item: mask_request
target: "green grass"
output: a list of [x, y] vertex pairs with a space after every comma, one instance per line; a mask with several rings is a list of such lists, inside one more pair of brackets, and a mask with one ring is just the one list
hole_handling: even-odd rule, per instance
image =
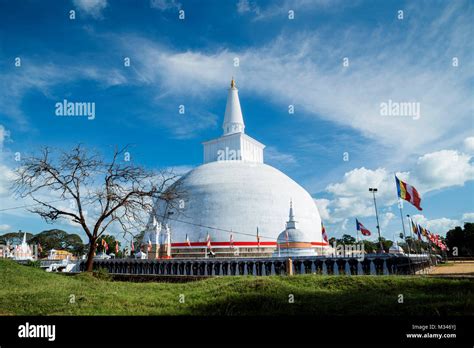
[[[0, 260], [0, 315], [301, 315], [325, 316], [330, 315], [472, 315], [474, 311], [473, 298], [474, 282], [466, 279], [444, 279], [415, 276], [321, 276], [311, 275], [288, 277], [221, 277], [186, 283], [137, 283], [100, 280], [88, 274], [72, 276], [48, 273], [36, 268], [19, 265], [11, 261]], [[179, 302], [179, 294], [185, 294], [185, 304]], [[295, 303], [288, 303], [289, 294], [294, 294]], [[398, 303], [398, 294], [404, 295], [404, 304]], [[70, 303], [70, 295], [75, 295], [75, 303]]]

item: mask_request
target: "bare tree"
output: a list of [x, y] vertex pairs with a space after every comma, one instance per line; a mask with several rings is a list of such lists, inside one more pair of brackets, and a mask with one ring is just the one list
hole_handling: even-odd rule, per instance
[[[145, 224], [145, 220], [153, 210], [154, 200], [164, 200], [167, 206], [174, 206], [176, 201], [181, 195], [175, 182], [178, 176], [171, 172], [161, 171], [157, 173], [123, 160], [127, 148], [115, 149], [112, 158], [108, 161], [95, 153], [90, 153], [79, 144], [71, 152], [61, 152], [56, 157], [51, 149], [43, 148], [40, 155], [28, 157], [23, 161], [23, 165], [16, 170], [16, 177], [13, 183], [13, 190], [20, 198], [31, 197], [36, 203], [30, 211], [37, 214], [50, 224], [58, 219], [68, 219], [82, 228], [89, 239], [89, 248], [86, 264], [86, 271], [92, 271], [97, 239], [114, 223], [121, 227], [124, 234], [140, 231]], [[51, 201], [51, 194], [58, 198]], [[69, 202], [68, 206], [64, 206], [64, 202]]]

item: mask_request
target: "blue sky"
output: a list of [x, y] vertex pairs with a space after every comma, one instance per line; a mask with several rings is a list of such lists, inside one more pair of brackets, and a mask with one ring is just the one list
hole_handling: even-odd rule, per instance
[[[278, 168], [304, 186], [314, 196], [330, 236], [355, 233], [355, 216], [375, 233], [375, 220], [369, 186], [378, 186], [382, 234], [390, 239], [402, 229], [396, 201], [393, 172], [417, 187], [422, 194], [423, 213], [405, 203], [405, 211], [434, 232], [444, 234], [449, 228], [474, 218], [473, 49], [473, 3], [468, 1], [305, 1], [208, 1], [204, 2], [155, 0], [145, 1], [76, 0], [72, 1], [0, 1], [0, 210], [21, 205], [8, 194], [8, 181], [15, 166], [14, 153], [27, 155], [42, 146], [68, 148], [79, 142], [108, 154], [115, 145], [131, 144], [133, 161], [153, 168], [174, 168], [185, 171], [202, 163], [201, 142], [220, 136], [227, 88], [232, 75], [236, 78], [248, 134], [266, 145], [266, 162]], [[0, 232], [20, 229], [35, 232], [51, 227], [22, 209], [0, 211]], [[55, 103], [65, 100], [96, 103], [96, 119], [55, 116]], [[380, 104], [388, 101], [420, 103], [420, 118], [380, 115]], [[55, 225], [70, 231], [81, 231], [66, 223]], [[184, 116], [177, 112], [181, 103], [186, 109]], [[289, 104], [294, 105], [295, 114], [288, 114]], [[124, 67], [125, 57], [130, 58], [131, 66]], [[15, 67], [15, 58], [21, 58], [21, 67]], [[184, 21], [178, 18], [180, 9], [184, 11]], [[69, 19], [71, 9], [75, 11], [75, 19]], [[290, 10], [294, 11], [294, 19], [287, 18]], [[343, 66], [343, 58], [348, 58], [349, 66]], [[239, 58], [239, 67], [234, 66], [234, 58]], [[342, 160], [345, 152], [350, 156], [348, 161]]]

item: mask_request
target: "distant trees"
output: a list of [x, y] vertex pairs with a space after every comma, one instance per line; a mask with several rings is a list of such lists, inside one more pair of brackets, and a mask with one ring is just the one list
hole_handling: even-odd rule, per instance
[[[27, 244], [40, 245], [42, 250], [38, 250], [38, 257], [46, 257], [49, 250], [53, 249], [60, 250], [66, 250], [75, 255], [80, 255], [84, 253], [85, 246], [79, 235], [75, 234], [70, 234], [65, 231], [57, 229], [43, 231], [35, 235], [27, 233]], [[4, 244], [17, 245], [22, 243], [24, 232], [13, 232], [0, 235], [0, 244]]]
[[52, 249], [69, 251], [73, 254], [78, 256], [84, 253], [85, 249], [85, 245], [79, 235], [75, 234], [70, 234], [65, 231], [57, 229], [54, 229], [45, 231], [33, 236], [28, 242], [30, 244], [40, 244], [43, 251], [38, 251], [39, 256], [43, 257], [47, 256], [48, 251]]
[[445, 241], [449, 249], [449, 254], [453, 255], [453, 251], [457, 251], [457, 255], [453, 256], [474, 256], [474, 223], [465, 223], [463, 228], [458, 226], [451, 230], [447, 232], [446, 236]]
[[[4, 234], [0, 236], [0, 244], [5, 244], [16, 245], [21, 244], [24, 236], [24, 232], [12, 232]], [[33, 234], [28, 232], [26, 233], [27, 241], [32, 238]]]

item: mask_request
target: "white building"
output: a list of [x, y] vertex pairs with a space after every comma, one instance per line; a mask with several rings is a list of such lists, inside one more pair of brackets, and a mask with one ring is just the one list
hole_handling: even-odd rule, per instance
[[[298, 210], [299, 226], [305, 241], [309, 241], [313, 247], [321, 248], [327, 244], [322, 241], [320, 216], [314, 201], [310, 194], [296, 182], [280, 171], [264, 163], [264, 151], [265, 145], [245, 134], [245, 126], [236, 85], [233, 79], [228, 93], [223, 126], [223, 134], [219, 138], [204, 142], [204, 164], [192, 170], [178, 180], [174, 186], [183, 195], [172, 206], [159, 199], [155, 206], [156, 215], [150, 217], [149, 231], [144, 235], [143, 246], [151, 241], [155, 245], [156, 232], [151, 223], [155, 217], [163, 226], [168, 225], [171, 231], [171, 250], [173, 256], [204, 257], [207, 253], [207, 237], [209, 233], [212, 252], [217, 256], [270, 256], [276, 248], [278, 236], [285, 225], [289, 200], [293, 201]], [[166, 236], [161, 234], [160, 245], [166, 244]], [[257, 241], [257, 228], [260, 233]]]

